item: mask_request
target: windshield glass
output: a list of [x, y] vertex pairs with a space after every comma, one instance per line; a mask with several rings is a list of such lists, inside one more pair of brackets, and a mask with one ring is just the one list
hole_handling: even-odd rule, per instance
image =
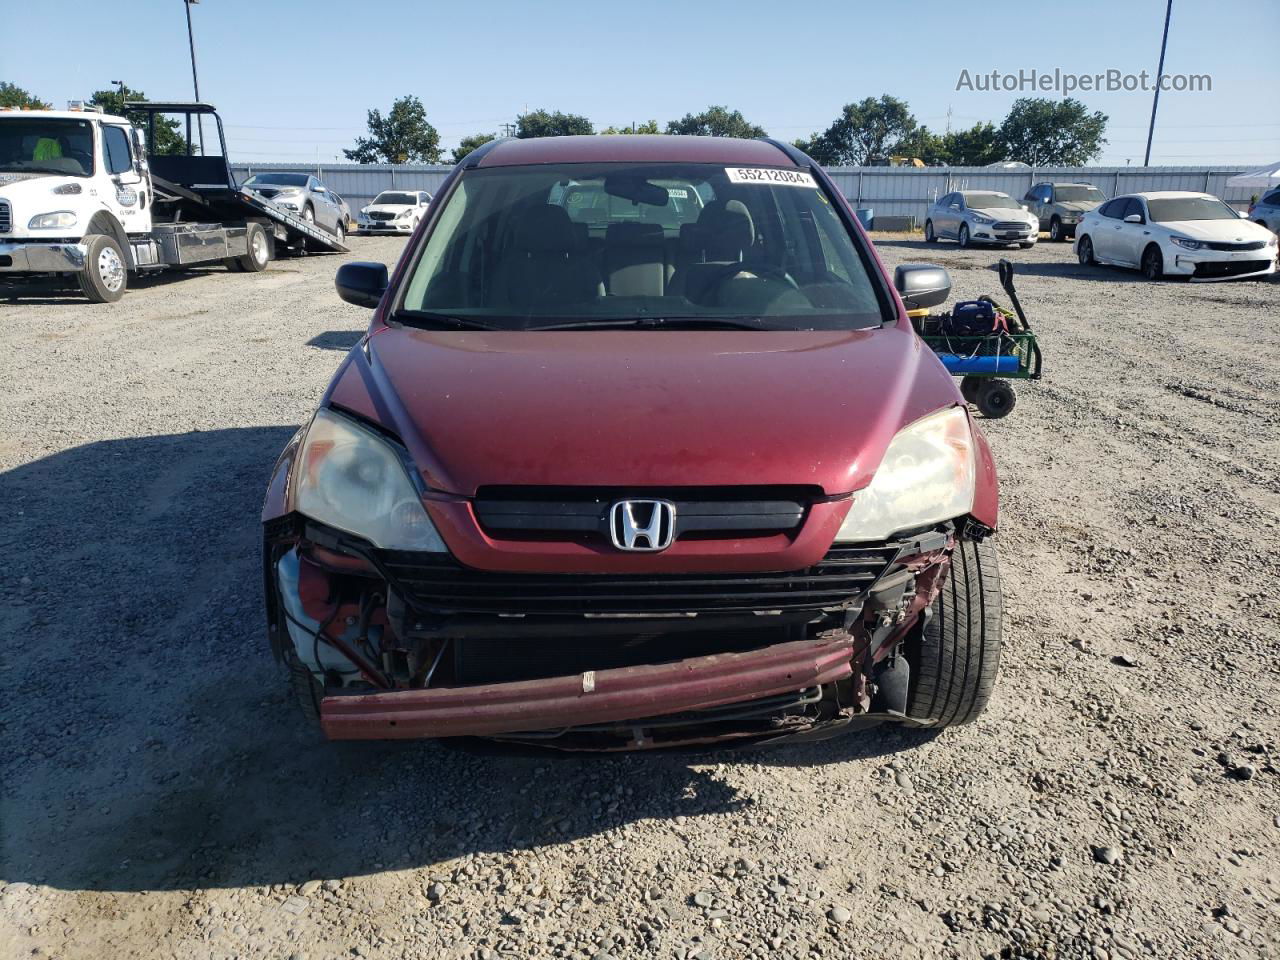
[[373, 202], [377, 204], [406, 205], [415, 205], [417, 202], [417, 198], [414, 194], [399, 192], [383, 192], [378, 195]]
[[0, 170], [12, 172], [48, 173], [75, 176], [91, 176], [94, 171], [93, 127], [90, 121], [77, 119], [27, 118], [19, 116], [0, 119]]
[[1009, 196], [996, 193], [965, 193], [964, 197], [966, 206], [970, 209], [1020, 209], [1020, 205]]
[[1058, 202], [1087, 202], [1100, 203], [1105, 200], [1105, 196], [1095, 187], [1087, 185], [1081, 186], [1059, 186], [1054, 188], [1054, 199]]
[[1235, 210], [1220, 200], [1207, 197], [1182, 198], [1149, 199], [1147, 203], [1152, 222], [1164, 222], [1198, 220], [1239, 219]]
[[266, 173], [252, 176], [246, 180], [245, 184], [296, 186], [301, 187], [307, 185], [308, 175], [293, 173]]
[[889, 316], [872, 281], [866, 252], [857, 246], [830, 201], [807, 173], [698, 164], [610, 164], [545, 165], [467, 170], [451, 192], [409, 276], [400, 314], [427, 313], [514, 329], [527, 329], [562, 321], [679, 321], [752, 320], [750, 325], [778, 329], [846, 329], [878, 325]]

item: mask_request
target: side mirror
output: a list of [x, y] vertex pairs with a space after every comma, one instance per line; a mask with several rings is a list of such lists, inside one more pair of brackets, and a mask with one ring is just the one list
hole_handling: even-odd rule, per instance
[[1139, 224], [1144, 223], [1143, 217], [1139, 214], [1129, 214], [1124, 219], [1124, 223]]
[[368, 308], [377, 308], [389, 283], [388, 269], [384, 263], [352, 262], [344, 264], [338, 269], [335, 279], [335, 286], [339, 296], [342, 300], [351, 304]]
[[321, 194], [328, 193], [325, 187], [321, 185], [318, 185], [311, 189], [313, 192]]
[[1238, 216], [1241, 218], [1248, 219], [1250, 215], [1248, 210], [1243, 211], [1236, 211]]
[[896, 267], [894, 275], [894, 285], [908, 309], [927, 308], [943, 302], [950, 296], [952, 283], [948, 271], [936, 264], [903, 264]]

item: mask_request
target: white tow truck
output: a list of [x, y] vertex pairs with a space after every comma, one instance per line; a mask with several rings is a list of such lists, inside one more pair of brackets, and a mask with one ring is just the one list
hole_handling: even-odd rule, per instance
[[[3, 292], [14, 297], [25, 279], [74, 276], [85, 296], [95, 302], [113, 302], [123, 297], [130, 275], [168, 268], [222, 262], [232, 271], [262, 271], [280, 249], [344, 252], [347, 248], [336, 236], [239, 185], [229, 167], [221, 119], [210, 104], [178, 102], [130, 102], [125, 112], [146, 120], [148, 134], [125, 117], [108, 115], [73, 104], [67, 111], [0, 109], [0, 284], [19, 282]], [[186, 117], [185, 155], [148, 154], [158, 117]], [[220, 155], [203, 150], [205, 118], [216, 131]]]

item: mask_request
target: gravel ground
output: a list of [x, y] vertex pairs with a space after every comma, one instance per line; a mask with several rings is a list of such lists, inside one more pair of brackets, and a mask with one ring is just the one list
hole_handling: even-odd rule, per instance
[[[1002, 474], [1004, 516], [998, 541], [1006, 583], [1006, 656], [995, 699], [980, 723], [933, 737], [891, 730], [764, 752], [571, 759], [482, 755], [425, 744], [322, 745], [302, 728], [264, 641], [256, 515], [271, 463], [369, 317], [333, 294], [334, 256], [282, 261], [258, 276], [209, 271], [145, 282], [120, 304], [95, 307], [60, 295], [0, 304], [0, 343], [11, 369], [0, 402], [1, 783], [0, 952], [7, 957], [109, 958], [810, 957], [1254, 957], [1280, 954], [1280, 603], [1280, 281], [1200, 285], [1143, 282], [1136, 274], [1076, 267], [1066, 244], [1007, 253], [1023, 267], [1020, 289], [1046, 349], [1046, 379], [1020, 391], [1016, 412], [987, 426]], [[889, 263], [933, 259], [951, 268], [959, 296], [997, 293], [994, 253], [883, 235], [879, 247]], [[395, 259], [402, 240], [356, 238], [352, 258]]]

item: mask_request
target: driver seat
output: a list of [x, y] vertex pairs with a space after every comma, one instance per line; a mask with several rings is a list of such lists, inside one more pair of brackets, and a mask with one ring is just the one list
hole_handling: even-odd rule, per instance
[[519, 310], [588, 302], [605, 294], [600, 275], [589, 254], [581, 249], [573, 224], [563, 207], [542, 203], [523, 211], [514, 218], [510, 242], [493, 278], [497, 304]]

